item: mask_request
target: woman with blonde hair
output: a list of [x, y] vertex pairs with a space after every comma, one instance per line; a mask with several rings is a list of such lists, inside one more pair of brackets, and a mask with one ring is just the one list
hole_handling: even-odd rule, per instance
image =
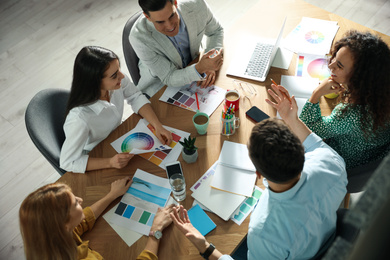
[[[25, 254], [27, 260], [64, 259], [68, 260], [81, 259], [104, 259], [99, 253], [89, 248], [89, 241], [82, 241], [80, 237], [82, 234], [92, 229], [96, 220], [110, 203], [117, 198], [125, 193], [130, 186], [132, 182], [129, 178], [124, 178], [111, 183], [111, 191], [100, 200], [85, 209], [81, 207], [83, 200], [73, 194], [69, 186], [59, 183], [49, 184], [40, 188], [28, 195], [22, 203], [19, 213], [21, 234], [23, 238]], [[152, 230], [159, 230], [161, 231], [171, 223], [170, 213], [173, 209], [173, 205], [159, 210], [154, 219], [152, 226]], [[145, 250], [141, 254], [137, 259], [157, 259], [152, 257], [157, 255], [159, 240], [155, 241], [154, 237], [149, 237]]]

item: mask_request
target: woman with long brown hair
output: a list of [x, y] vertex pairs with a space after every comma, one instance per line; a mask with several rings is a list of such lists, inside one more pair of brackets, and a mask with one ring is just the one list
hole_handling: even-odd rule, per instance
[[[328, 66], [331, 73], [331, 78], [324, 80], [313, 92], [311, 97], [306, 103], [300, 116], [303, 122], [344, 158], [347, 170], [354, 168], [385, 157], [390, 150], [390, 107], [388, 103], [390, 98], [390, 50], [388, 45], [379, 37], [368, 32], [349, 31], [345, 36], [334, 44]], [[329, 116], [321, 116], [321, 110], [319, 104], [320, 97], [332, 93], [341, 93], [340, 102]]]
[[[19, 213], [21, 234], [23, 238], [25, 254], [27, 260], [38, 260], [60, 259], [64, 260], [95, 259], [104, 259], [99, 253], [89, 248], [88, 241], [82, 241], [80, 237], [82, 234], [92, 229], [96, 220], [110, 203], [118, 197], [124, 194], [128, 189], [132, 181], [128, 178], [123, 178], [112, 183], [110, 192], [100, 200], [89, 207], [83, 209], [81, 207], [83, 200], [73, 194], [69, 186], [59, 183], [49, 184], [38, 189], [27, 196], [21, 205]], [[173, 209], [173, 205], [159, 210], [154, 219], [151, 230], [159, 230], [160, 232], [171, 223], [170, 213]], [[149, 237], [146, 247], [139, 257], [139, 259], [151, 259], [157, 255], [159, 240]]]

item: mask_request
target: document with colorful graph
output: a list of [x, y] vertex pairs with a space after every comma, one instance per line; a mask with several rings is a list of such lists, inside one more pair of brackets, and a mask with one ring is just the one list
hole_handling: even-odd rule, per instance
[[[144, 153], [139, 153], [138, 155], [148, 160], [154, 164], [164, 169], [166, 164], [172, 162], [176, 161], [180, 155], [182, 147], [179, 143], [179, 141], [189, 137], [190, 133], [173, 128], [172, 127], [164, 126], [167, 130], [171, 131], [173, 139], [171, 143], [167, 148], [163, 148], [159, 147], [159, 149], [152, 151], [147, 151]], [[145, 138], [141, 133], [130, 138], [133, 132], [130, 131], [112, 143], [111, 144], [115, 150], [119, 153], [124, 152], [129, 152], [129, 147], [136, 146], [140, 149], [148, 146], [148, 142], [144, 140]], [[148, 123], [145, 119], [141, 119], [133, 130], [136, 129], [138, 125], [142, 125], [142, 129], [147, 128], [149, 135], [153, 137], [158, 140], [155, 134], [155, 130], [152, 125]], [[160, 144], [162, 143], [158, 141]]]
[[303, 17], [301, 21], [289, 35], [285, 39], [285, 47], [297, 53], [303, 53], [319, 55], [324, 55], [329, 53], [333, 40], [339, 28], [336, 21], [329, 21], [318, 19], [313, 18]]
[[133, 182], [130, 187], [124, 195], [115, 210], [108, 222], [137, 232], [145, 235], [149, 234], [155, 215], [159, 207], [165, 207], [171, 192], [170, 184], [167, 178], [162, 178], [151, 174], [141, 170], [138, 168], [133, 177]]
[[296, 76], [303, 77], [308, 77], [317, 78], [321, 81], [330, 77], [331, 76], [330, 72], [328, 68], [328, 57], [324, 55], [316, 55], [302, 54], [298, 54], [296, 72]]
[[197, 86], [197, 82], [193, 82], [190, 84], [188, 84], [180, 88], [168, 86], [162, 95], [159, 100], [179, 107], [193, 111], [197, 111], [197, 105], [195, 92], [198, 96], [199, 106], [199, 110], [211, 116], [211, 115], [224, 99], [226, 90], [221, 88], [214, 85], [206, 88], [200, 88], [200, 86]]
[[139, 154], [158, 151], [163, 150], [172, 149], [171, 147], [166, 145], [162, 144], [159, 140], [148, 127], [144, 122], [139, 122], [134, 129], [133, 129], [113, 142], [111, 144], [115, 150], [119, 153], [126, 153]]

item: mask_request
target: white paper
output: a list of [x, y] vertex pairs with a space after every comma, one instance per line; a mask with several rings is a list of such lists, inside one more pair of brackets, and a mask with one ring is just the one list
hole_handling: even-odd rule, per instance
[[303, 17], [301, 21], [297, 26], [285, 39], [286, 44], [285, 46], [291, 50], [297, 53], [303, 53], [320, 55], [324, 55], [329, 53], [333, 40], [339, 28], [336, 22], [332, 22], [313, 18]]
[[256, 171], [255, 167], [249, 157], [248, 152], [247, 146], [244, 144], [237, 143], [228, 141], [224, 141], [224, 142], [219, 158], [219, 163], [223, 164], [223, 165], [231, 167], [245, 170], [254, 172]]
[[[114, 214], [110, 216], [109, 222], [127, 229], [129, 229], [148, 236], [155, 215], [159, 207], [164, 207], [166, 204], [171, 193], [170, 185], [168, 179], [159, 177], [148, 173], [139, 169], [138, 168], [134, 175], [132, 184], [128, 190], [123, 196], [120, 203], [115, 208]], [[119, 206], [123, 206], [123, 210], [116, 212]]]

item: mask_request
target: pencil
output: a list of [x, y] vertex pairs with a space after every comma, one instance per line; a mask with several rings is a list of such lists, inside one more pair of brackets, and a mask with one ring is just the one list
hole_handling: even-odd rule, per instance
[[[288, 99], [290, 103], [292, 102], [291, 98], [284, 92], [281, 93]], [[277, 86], [279, 85], [271, 78], [270, 77], [271, 82]]]
[[199, 107], [198, 95], [196, 91], [195, 93], [197, 105], [198, 110], [200, 110]]

